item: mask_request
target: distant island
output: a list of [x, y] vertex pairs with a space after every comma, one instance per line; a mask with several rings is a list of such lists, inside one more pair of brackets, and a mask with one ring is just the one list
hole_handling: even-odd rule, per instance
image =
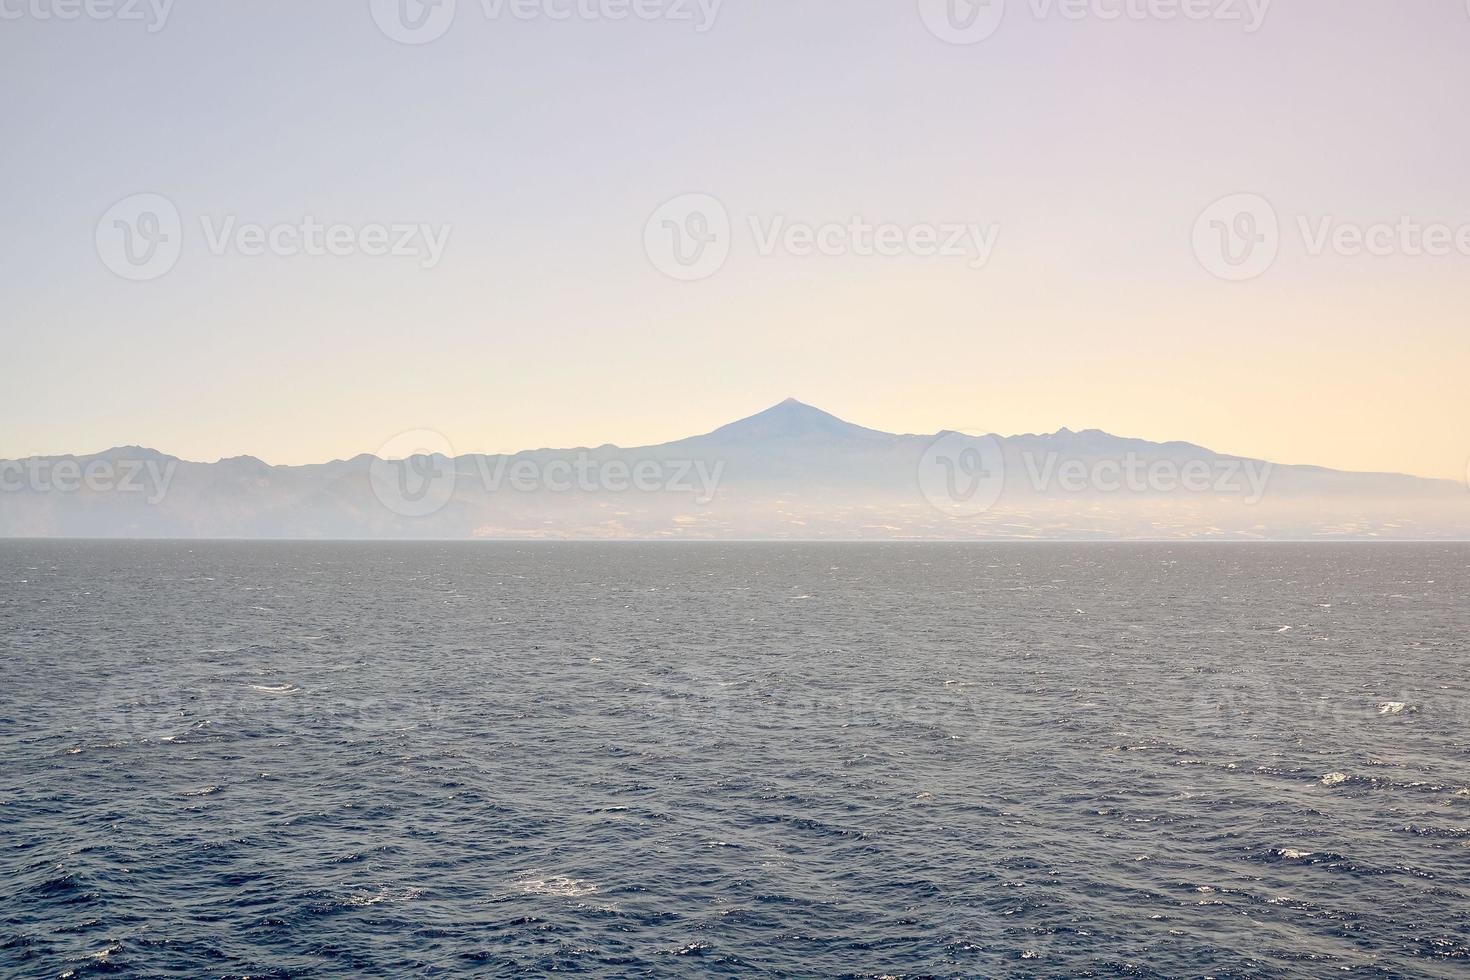
[[1355, 473], [1229, 456], [1184, 442], [1155, 443], [1091, 430], [1010, 436], [970, 433], [896, 434], [860, 427], [792, 398], [703, 435], [654, 446], [542, 449], [509, 455], [455, 454], [441, 435], [423, 431], [403, 433], [377, 454], [304, 466], [272, 466], [250, 456], [194, 463], [141, 447], [122, 447], [95, 454], [0, 461], [0, 537], [317, 539], [715, 540], [1470, 540], [1470, 493], [1459, 483], [1394, 474]]

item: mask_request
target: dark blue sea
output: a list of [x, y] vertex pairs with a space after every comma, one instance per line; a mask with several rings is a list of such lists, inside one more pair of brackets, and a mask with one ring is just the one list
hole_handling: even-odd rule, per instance
[[1450, 545], [1027, 545], [125, 543], [8, 541], [0, 555], [0, 975], [22, 977], [491, 977], [560, 972], [601, 976], [1470, 976], [1470, 547]]

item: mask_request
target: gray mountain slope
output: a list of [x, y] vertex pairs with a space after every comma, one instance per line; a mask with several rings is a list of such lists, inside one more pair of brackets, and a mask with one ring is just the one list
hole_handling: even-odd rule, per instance
[[1217, 453], [1186, 442], [1155, 443], [1091, 429], [1005, 437], [962, 433], [892, 434], [856, 425], [790, 398], [777, 405], [704, 434], [654, 446], [535, 450], [511, 455], [423, 456], [389, 462], [370, 455], [303, 466], [273, 466], [248, 455], [204, 464], [139, 447], [118, 447], [98, 454], [0, 461], [0, 536], [363, 539], [551, 538], [964, 540], [979, 539], [1191, 540], [1345, 539], [1470, 540], [1470, 492], [1452, 481], [1271, 463]]

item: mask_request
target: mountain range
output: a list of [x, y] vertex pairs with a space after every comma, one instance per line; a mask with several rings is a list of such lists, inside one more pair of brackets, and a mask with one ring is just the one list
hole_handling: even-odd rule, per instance
[[894, 434], [858, 426], [792, 398], [703, 435], [654, 446], [535, 450], [511, 455], [455, 454], [435, 432], [405, 433], [378, 454], [303, 466], [273, 466], [247, 455], [201, 464], [134, 446], [94, 454], [0, 461], [0, 537], [89, 537], [317, 539], [425, 539], [942, 540], [1009, 539], [1112, 540], [1470, 540], [1470, 492], [1453, 481], [1269, 463], [1180, 442], [1158, 443], [1089, 430], [1005, 437], [949, 431], [926, 435]]

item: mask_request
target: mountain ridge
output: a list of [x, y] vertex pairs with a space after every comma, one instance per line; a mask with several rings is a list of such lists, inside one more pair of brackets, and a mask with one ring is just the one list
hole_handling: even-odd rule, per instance
[[273, 466], [249, 454], [196, 463], [141, 447], [115, 447], [97, 454], [0, 460], [0, 537], [609, 540], [1470, 540], [1470, 495], [1458, 483], [1399, 474], [1367, 474], [1233, 456], [1181, 441], [1159, 443], [1088, 429], [1005, 437], [946, 430], [927, 435], [889, 433], [861, 426], [794, 399], [698, 435], [649, 446], [523, 450], [515, 453], [457, 453], [433, 432], [407, 432], [378, 451], [321, 463]]
[[[1053, 432], [1018, 433], [1006, 437], [992, 431], [981, 436], [966, 430], [943, 429], [933, 433], [896, 433], [860, 426], [791, 396], [772, 406], [709, 431], [661, 443], [626, 446], [609, 442], [599, 446], [545, 447], [504, 452], [465, 452], [446, 457], [451, 460], [511, 458], [541, 454], [618, 451], [623, 452], [663, 450], [738, 433], [743, 438], [791, 437], [793, 425], [800, 434], [852, 434], [889, 440], [916, 439], [932, 440], [952, 435], [1022, 444], [1033, 441], [1090, 438], [1108, 440], [1119, 445], [1166, 448], [1265, 463], [1279, 467], [1311, 469], [1327, 473], [1380, 477], [1398, 477], [1457, 486], [1455, 480], [1391, 471], [1357, 471], [1311, 463], [1289, 463], [1216, 451], [1185, 440], [1154, 441], [1138, 437], [1117, 435], [1099, 428], [1074, 429], [1064, 426]], [[271, 469], [295, 469], [396, 459], [367, 452], [319, 462], [274, 464], [247, 453], [209, 461], [188, 459], [145, 446], [132, 444], [112, 447], [93, 453], [38, 454], [24, 457], [0, 458], [0, 463], [22, 463], [34, 460], [150, 459], [207, 466], [226, 464], [258, 464]]]

